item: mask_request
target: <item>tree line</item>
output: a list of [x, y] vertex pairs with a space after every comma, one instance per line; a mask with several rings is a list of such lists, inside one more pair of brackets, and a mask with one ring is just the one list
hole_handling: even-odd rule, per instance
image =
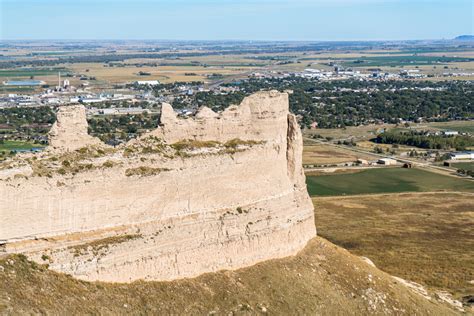
[[452, 149], [459, 150], [464, 150], [468, 147], [474, 146], [474, 138], [469, 136], [459, 135], [452, 136], [432, 135], [428, 135], [424, 132], [420, 131], [386, 131], [386, 132], [379, 134], [375, 140], [376, 143], [389, 144], [398, 144], [412, 146], [429, 149], [439, 149], [448, 150]]

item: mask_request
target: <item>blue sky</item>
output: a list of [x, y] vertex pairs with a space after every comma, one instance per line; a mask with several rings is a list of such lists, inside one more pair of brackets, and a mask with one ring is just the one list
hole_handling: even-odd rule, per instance
[[375, 40], [428, 39], [451, 38], [461, 34], [474, 34], [474, 0], [285, 0], [97, 0], [0, 0], [0, 39], [163, 39], [198, 40], [202, 39], [291, 40]]

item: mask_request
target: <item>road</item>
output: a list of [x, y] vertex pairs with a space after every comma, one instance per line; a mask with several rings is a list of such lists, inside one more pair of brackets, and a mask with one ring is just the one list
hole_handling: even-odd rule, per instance
[[447, 167], [437, 166], [431, 163], [427, 162], [422, 162], [410, 159], [387, 155], [383, 154], [379, 154], [357, 148], [356, 146], [348, 146], [340, 145], [329, 142], [319, 140], [310, 138], [304, 137], [305, 140], [316, 143], [320, 144], [329, 145], [338, 148], [346, 150], [350, 150], [354, 152], [369, 155], [375, 156], [381, 158], [386, 158], [393, 159], [399, 162], [404, 163], [410, 163], [414, 166], [424, 168], [429, 171], [446, 175], [454, 177], [472, 181], [473, 180], [458, 175], [453, 173], [453, 169]]

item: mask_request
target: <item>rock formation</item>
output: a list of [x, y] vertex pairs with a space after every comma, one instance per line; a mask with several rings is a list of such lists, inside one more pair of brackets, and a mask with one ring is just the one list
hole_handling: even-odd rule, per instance
[[287, 94], [272, 91], [258, 93], [248, 97], [238, 106], [232, 106], [218, 114], [207, 108], [201, 108], [194, 118], [182, 119], [177, 117], [170, 105], [163, 105], [159, 128], [118, 148], [108, 147], [88, 135], [84, 107], [60, 107], [57, 122], [50, 133], [52, 150], [38, 155], [33, 159], [18, 159], [0, 167], [0, 236], [6, 252], [21, 252], [38, 261], [47, 260], [51, 269], [72, 274], [79, 279], [124, 282], [140, 279], [151, 280], [167, 280], [194, 276], [206, 272], [244, 267], [264, 260], [292, 255], [302, 249], [315, 234], [313, 206], [307, 192], [301, 163], [302, 151], [302, 137], [295, 118], [289, 111]]
[[85, 144], [90, 145], [100, 145], [100, 140], [89, 135], [88, 134], [88, 124], [87, 124], [85, 107], [82, 105], [71, 105], [73, 106], [62, 107], [57, 114], [57, 119], [55, 123], [52, 127], [49, 133], [49, 139], [50, 149], [59, 150], [72, 151], [84, 147]]

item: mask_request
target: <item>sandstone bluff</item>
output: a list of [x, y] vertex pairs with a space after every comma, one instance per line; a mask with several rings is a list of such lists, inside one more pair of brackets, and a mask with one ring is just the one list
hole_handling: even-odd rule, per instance
[[193, 118], [179, 119], [169, 104], [164, 104], [158, 128], [139, 138], [116, 148], [109, 147], [87, 134], [87, 125], [84, 106], [61, 107], [50, 135], [50, 147], [43, 153], [20, 156], [0, 166], [0, 215], [2, 219], [0, 234], [4, 253], [22, 252], [39, 262], [49, 263], [50, 269], [68, 273], [80, 279], [122, 282], [138, 280], [167, 280], [196, 276], [205, 272], [244, 267], [264, 260], [297, 254], [316, 233], [312, 203], [307, 193], [302, 165], [302, 136], [294, 115], [289, 114], [288, 94], [272, 91], [257, 93], [244, 99], [240, 106], [232, 106], [218, 114], [203, 106]]

